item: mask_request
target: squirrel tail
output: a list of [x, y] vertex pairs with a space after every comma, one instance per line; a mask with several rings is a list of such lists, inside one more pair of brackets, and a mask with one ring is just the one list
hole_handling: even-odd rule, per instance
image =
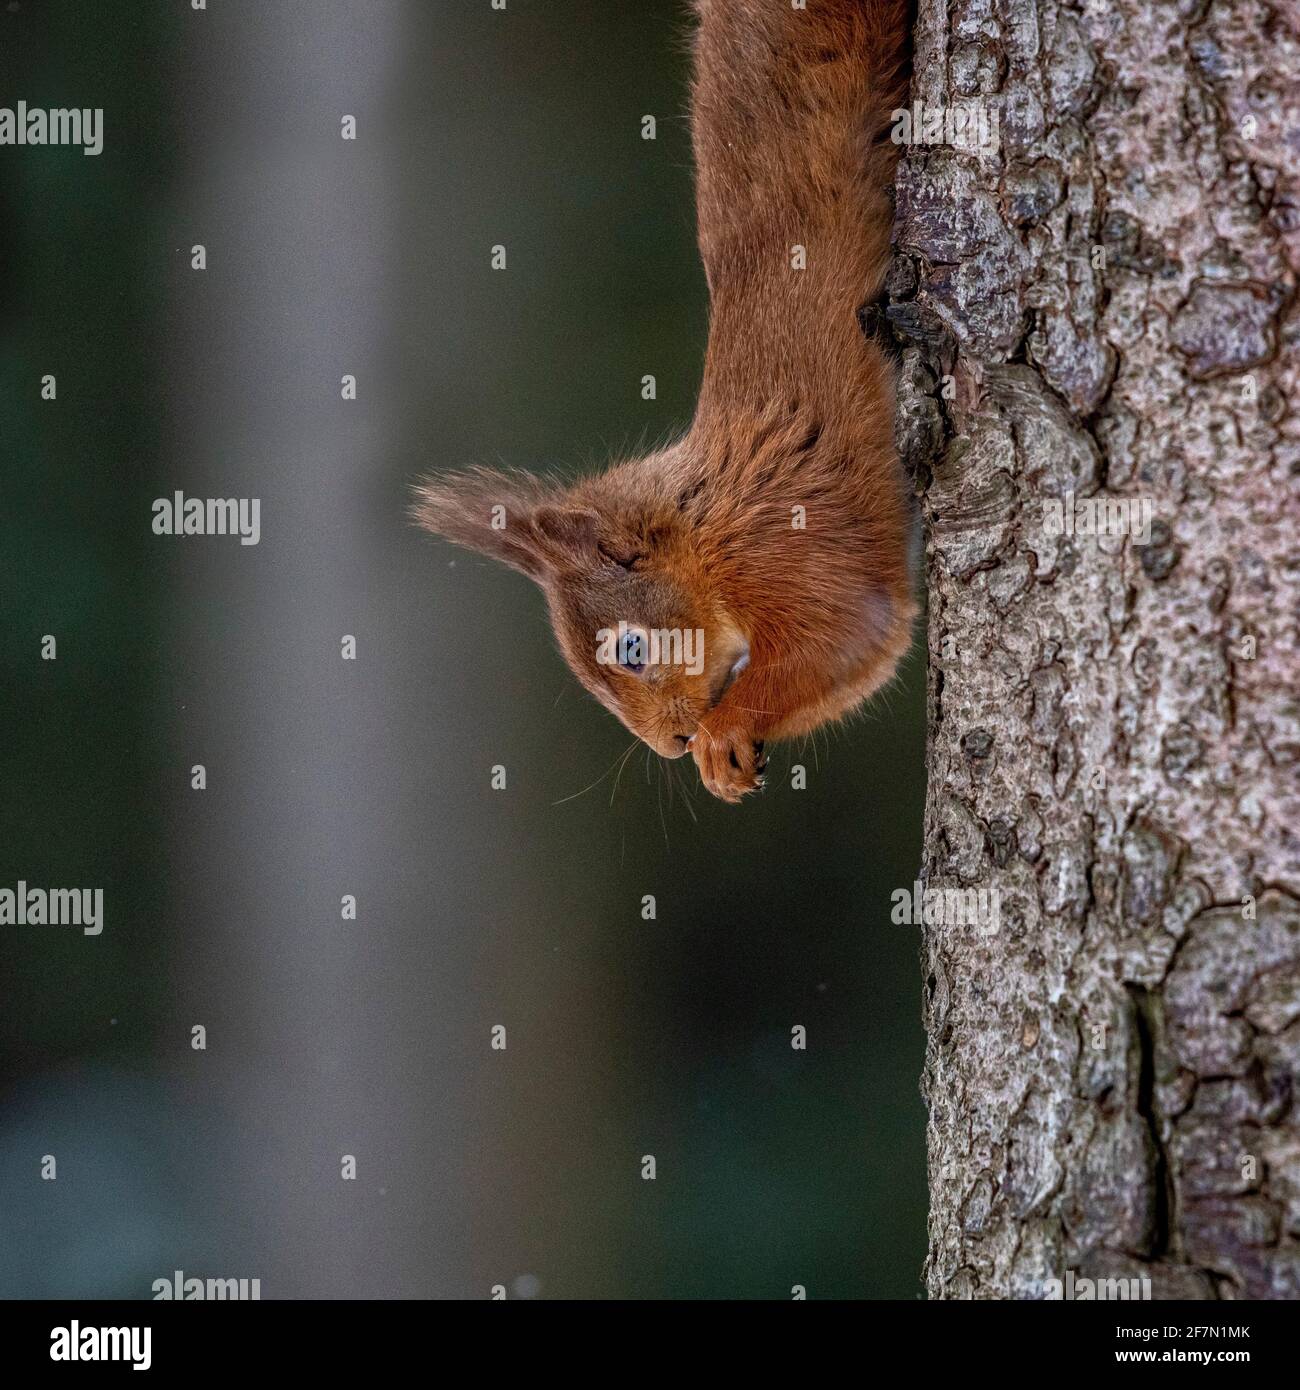
[[790, 0], [695, 0], [700, 22], [696, 37], [692, 120], [697, 169], [699, 244], [712, 299], [712, 328], [698, 420], [719, 409], [729, 418], [737, 401], [763, 400], [801, 382], [803, 391], [860, 390], [867, 367], [856, 313], [880, 295], [889, 263], [894, 213], [892, 187], [900, 147], [891, 140], [892, 113], [907, 102], [913, 0], [809, 0], [797, 9]]
[[893, 209], [888, 196], [900, 148], [890, 140], [891, 113], [905, 104], [911, 70], [911, 30], [915, 0], [809, 0], [798, 9], [788, 0], [695, 0], [700, 21], [696, 36], [693, 129], [699, 187], [701, 249], [712, 284], [741, 246], [754, 243], [756, 223], [801, 242], [803, 232], [819, 232], [836, 240], [856, 222], [857, 237], [874, 269], [886, 260]]

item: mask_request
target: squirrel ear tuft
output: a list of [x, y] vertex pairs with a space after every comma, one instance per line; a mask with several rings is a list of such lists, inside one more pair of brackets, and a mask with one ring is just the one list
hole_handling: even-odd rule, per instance
[[534, 514], [554, 509], [543, 505], [552, 494], [546, 483], [532, 474], [476, 468], [462, 472], [431, 477], [416, 484], [409, 515], [416, 524], [457, 544], [496, 559], [536, 579], [540, 578], [546, 568], [544, 550], [533, 524]]
[[602, 542], [602, 517], [593, 509], [570, 502], [562, 489], [528, 473], [476, 469], [433, 477], [416, 484], [410, 513], [416, 524], [455, 543], [493, 557], [540, 581], [550, 571], [587, 567], [596, 562]]

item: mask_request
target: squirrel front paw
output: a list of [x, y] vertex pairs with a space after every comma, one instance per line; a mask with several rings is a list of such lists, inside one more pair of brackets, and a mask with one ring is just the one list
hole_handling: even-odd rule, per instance
[[762, 788], [767, 764], [763, 741], [755, 741], [750, 732], [742, 729], [714, 729], [701, 725], [687, 744], [694, 757], [703, 784], [710, 793], [727, 802], [736, 803], [748, 792]]

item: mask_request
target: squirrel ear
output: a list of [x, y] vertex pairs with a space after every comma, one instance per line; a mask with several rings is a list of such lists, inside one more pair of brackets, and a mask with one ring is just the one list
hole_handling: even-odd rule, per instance
[[555, 558], [580, 562], [594, 559], [599, 545], [600, 518], [596, 512], [586, 508], [558, 504], [539, 506], [532, 515], [532, 525], [542, 547]]
[[542, 504], [552, 494], [544, 481], [530, 474], [475, 468], [463, 472], [427, 478], [415, 486], [410, 515], [418, 525], [453, 542], [496, 559], [538, 580], [546, 569], [544, 551], [532, 520], [538, 512], [556, 510]]

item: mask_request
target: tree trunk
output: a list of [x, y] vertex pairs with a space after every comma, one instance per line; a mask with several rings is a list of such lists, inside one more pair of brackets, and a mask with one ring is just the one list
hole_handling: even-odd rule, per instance
[[[996, 889], [974, 921], [930, 922], [924, 934], [931, 1215], [927, 1280], [931, 1297], [1049, 1297], [1053, 1279], [1146, 1278], [1152, 1297], [1300, 1297], [1300, 707], [1296, 628], [1300, 594], [1297, 266], [1300, 262], [1299, 16], [1295, 0], [1084, 0], [1074, 9], [1039, 0], [920, 0], [913, 98], [937, 108], [980, 102], [999, 115], [997, 156], [913, 142], [901, 164], [890, 320], [905, 341], [899, 447], [915, 471], [928, 528], [930, 749], [924, 878], [927, 889]], [[1149, 543], [1131, 534], [1057, 534], [1052, 500], [1084, 527], [1080, 500], [1151, 501]]]

